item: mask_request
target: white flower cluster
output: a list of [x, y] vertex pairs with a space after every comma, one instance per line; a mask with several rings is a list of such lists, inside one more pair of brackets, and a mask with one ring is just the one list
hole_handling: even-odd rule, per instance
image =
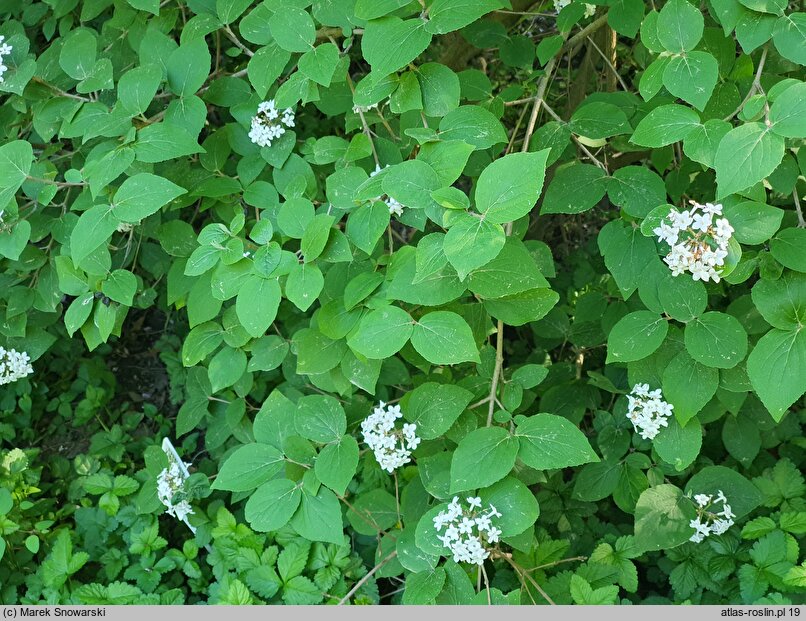
[[718, 268], [722, 267], [728, 254], [728, 244], [734, 230], [725, 217], [715, 218], [722, 215], [722, 205], [709, 203], [702, 205], [692, 202], [691, 209], [680, 212], [673, 208], [660, 226], [653, 230], [660, 240], [666, 242], [671, 246], [671, 250], [664, 260], [671, 269], [673, 275], [677, 276], [687, 271], [691, 273], [693, 279], [706, 282], [710, 279], [718, 283], [720, 279]]
[[436, 531], [440, 532], [445, 528], [444, 534], [437, 536], [445, 547], [452, 551], [454, 563], [465, 562], [481, 565], [489, 556], [489, 551], [485, 544], [492, 544], [498, 542], [502, 531], [492, 524], [493, 518], [500, 518], [502, 515], [491, 503], [486, 511], [481, 509], [481, 499], [477, 497], [466, 497], [468, 505], [466, 510], [460, 505], [458, 497], [454, 497], [446, 510], [439, 513], [433, 520]]
[[[716, 498], [708, 494], [698, 494], [693, 496], [696, 503], [698, 515], [695, 519], [690, 521], [690, 526], [695, 529], [695, 533], [689, 538], [690, 542], [699, 543], [711, 534], [720, 535], [727, 531], [734, 523], [733, 519], [735, 516], [722, 490], [718, 490]], [[721, 511], [709, 510], [715, 503], [721, 503], [722, 507]]]
[[648, 384], [636, 384], [627, 396], [628, 402], [628, 409], [627, 416], [633, 424], [635, 431], [640, 433], [642, 439], [653, 439], [660, 431], [661, 427], [668, 426], [668, 419], [672, 414], [673, 406], [663, 400], [661, 389], [650, 391]]
[[[571, 0], [555, 0], [553, 1], [555, 12], [559, 14], [562, 10], [562, 9], [571, 4]], [[585, 3], [585, 9], [584, 18], [590, 18], [595, 14], [596, 10], [596, 6], [592, 4]]]
[[399, 405], [387, 406], [384, 402], [380, 402], [379, 406], [375, 407], [372, 413], [360, 424], [364, 441], [374, 453], [375, 457], [382, 469], [391, 473], [397, 468], [411, 461], [411, 452], [416, 449], [421, 440], [416, 434], [416, 424], [404, 423], [401, 430], [396, 427], [395, 421], [403, 416]]
[[5, 42], [5, 37], [0, 34], [0, 83], [4, 82], [3, 74], [7, 71], [8, 67], [4, 64], [4, 57], [12, 53], [13, 47]]
[[[387, 205], [390, 215], [398, 217], [403, 216], [403, 205], [398, 201], [392, 197], [384, 194], [385, 198], [380, 196], [379, 199]], [[369, 176], [372, 177], [379, 173], [382, 170], [378, 164], [375, 169]]]
[[10, 384], [19, 380], [33, 373], [33, 369], [30, 363], [30, 358], [28, 354], [24, 352], [17, 352], [14, 348], [7, 350], [0, 345], [0, 385]]
[[258, 107], [257, 114], [251, 119], [251, 128], [249, 133], [249, 137], [252, 142], [262, 147], [271, 147], [272, 141], [283, 135], [286, 131], [286, 127], [295, 127], [295, 116], [293, 110], [288, 108], [281, 113], [277, 108], [274, 100], [269, 100], [261, 103]]
[[181, 521], [185, 521], [187, 516], [194, 513], [187, 499], [182, 499], [179, 503], [174, 503], [174, 499], [177, 494], [184, 491], [184, 482], [189, 476], [188, 467], [192, 464], [182, 462], [169, 439], [163, 438], [162, 448], [169, 461], [169, 466], [162, 471], [157, 479], [157, 492], [159, 500], [167, 507], [167, 513]]

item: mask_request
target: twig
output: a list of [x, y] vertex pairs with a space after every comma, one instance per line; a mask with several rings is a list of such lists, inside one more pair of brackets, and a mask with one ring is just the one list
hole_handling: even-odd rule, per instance
[[762, 52], [754, 79], [750, 89], [745, 97], [736, 109], [729, 115], [722, 120], [729, 121], [738, 114], [753, 95], [758, 91], [764, 92], [759, 80], [764, 67], [767, 55], [768, 49], [767, 45], [765, 45]]
[[[572, 134], [572, 137], [577, 144], [587, 157], [608, 174], [609, 174], [606, 165], [596, 158], [578, 138], [578, 137]], [[544, 100], [543, 105], [549, 115], [551, 116], [557, 121], [561, 123], [566, 123]]]
[[351, 590], [339, 601], [337, 605], [340, 606], [349, 600], [349, 598], [357, 592], [372, 576], [375, 573], [386, 563], [397, 555], [397, 551], [395, 550], [388, 555], [383, 559], [373, 568], [355, 584]]
[[798, 228], [806, 228], [806, 220], [804, 220], [804, 216], [801, 207], [799, 198], [797, 192], [797, 187], [793, 192], [793, 196], [794, 204], [796, 209], [798, 220]]
[[599, 47], [593, 40], [591, 37], [587, 37], [587, 39], [592, 45], [602, 58], [613, 74], [617, 79], [622, 88], [625, 92], [629, 92], [629, 89], [624, 81], [622, 77], [618, 72], [613, 64], [602, 51]]
[[486, 426], [490, 427], [492, 424], [495, 407], [497, 401], [496, 394], [500, 376], [502, 372], [503, 360], [503, 321], [499, 320], [497, 324], [496, 355], [495, 366], [492, 378], [489, 398], [489, 402], [487, 422]]
[[508, 555], [502, 553], [501, 558], [503, 558], [511, 565], [518, 575], [526, 578], [536, 589], [547, 602], [551, 605], [557, 605], [540, 585], [527, 573], [520, 568]]
[[548, 62], [545, 67], [544, 74], [539, 81], [530, 117], [527, 125], [527, 129], [522, 147], [522, 152], [527, 152], [529, 148], [529, 144], [535, 128], [541, 105], [543, 101], [547, 87], [559, 55], [555, 55]]
[[234, 33], [229, 26], [225, 26], [223, 30], [226, 37], [249, 57], [253, 57], [254, 53], [241, 42]]
[[524, 569], [524, 571], [529, 572], [533, 572], [542, 569], [553, 567], [563, 563], [572, 562], [577, 562], [575, 561], [583, 562], [587, 560], [587, 557], [583, 556], [578, 556], [562, 559], [541, 565], [528, 569]]

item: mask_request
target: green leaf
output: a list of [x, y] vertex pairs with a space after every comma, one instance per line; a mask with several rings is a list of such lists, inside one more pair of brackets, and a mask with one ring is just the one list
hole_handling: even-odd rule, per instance
[[440, 592], [445, 582], [446, 576], [445, 570], [440, 566], [432, 570], [411, 574], [406, 578], [404, 591], [402, 601], [403, 605], [423, 605], [432, 602]]
[[672, 0], [664, 5], [658, 15], [657, 22], [657, 36], [659, 41], [668, 52], [685, 52], [693, 50], [702, 37], [704, 29], [704, 19], [701, 12], [686, 0]]
[[518, 457], [527, 465], [538, 470], [544, 470], [578, 466], [586, 463], [599, 461], [598, 457], [591, 447], [584, 434], [568, 420], [560, 416], [540, 413], [524, 418], [517, 424], [515, 434], [519, 441]]
[[69, 336], [72, 336], [85, 323], [93, 309], [94, 295], [92, 292], [88, 292], [74, 299], [64, 314], [64, 322]]
[[775, 421], [780, 421], [790, 406], [806, 392], [806, 330], [787, 331], [772, 329], [760, 339], [748, 357], [747, 370], [753, 388]]
[[284, 467], [284, 457], [278, 449], [270, 445], [253, 443], [242, 446], [232, 453], [223, 464], [211, 487], [215, 489], [239, 492], [252, 490], [275, 477]]
[[344, 540], [340, 503], [334, 493], [324, 486], [320, 486], [318, 492], [314, 495], [306, 491], [303, 492], [300, 504], [290, 523], [296, 532], [302, 537], [311, 541], [320, 541], [341, 545]]
[[346, 431], [346, 416], [342, 407], [336, 399], [330, 396], [314, 395], [309, 395], [299, 399], [294, 417], [294, 422], [297, 433], [307, 439], [322, 443], [339, 442]]
[[253, 529], [259, 532], [266, 532], [278, 530], [287, 524], [298, 507], [302, 496], [301, 485], [287, 479], [275, 479], [258, 487], [246, 502], [244, 513], [246, 520]]
[[674, 416], [681, 425], [685, 425], [709, 402], [716, 392], [719, 382], [719, 372], [714, 367], [707, 367], [695, 361], [685, 350], [673, 357], [662, 374], [662, 390], [667, 401], [674, 405]]
[[288, 51], [281, 49], [276, 43], [272, 42], [258, 50], [248, 63], [247, 68], [249, 80], [258, 95], [264, 97], [280, 75], [290, 59], [291, 55]]
[[689, 479], [685, 487], [686, 491], [692, 494], [707, 494], [716, 495], [719, 490], [723, 491], [735, 515], [739, 519], [749, 514], [762, 503], [762, 494], [753, 483], [731, 468], [723, 466], [706, 466]]
[[275, 42], [283, 49], [289, 52], [306, 52], [311, 49], [316, 38], [316, 28], [313, 20], [307, 12], [294, 6], [284, 6], [281, 10], [276, 10], [269, 19], [268, 24]]
[[118, 99], [128, 114], [135, 116], [145, 112], [155, 96], [163, 77], [161, 68], [156, 65], [143, 65], [132, 69], [121, 76], [118, 82]]
[[785, 58], [802, 66], [806, 65], [806, 13], [800, 12], [794, 12], [787, 15], [782, 15], [775, 24], [773, 35], [773, 43], [780, 54]]
[[745, 123], [727, 133], [719, 144], [714, 162], [717, 178], [717, 198], [721, 198], [745, 189], [761, 181], [771, 174], [781, 162], [784, 152], [784, 139], [773, 133], [763, 123]]
[[238, 319], [245, 330], [254, 338], [262, 337], [276, 318], [278, 308], [282, 297], [279, 283], [276, 278], [268, 279], [252, 274], [241, 286], [237, 296], [235, 308]]
[[607, 192], [612, 203], [623, 208], [628, 215], [639, 218], [645, 217], [658, 206], [666, 203], [666, 189], [663, 181], [658, 175], [647, 168], [636, 166], [626, 166], [617, 170], [607, 181]]
[[628, 362], [642, 359], [650, 355], [661, 345], [668, 331], [668, 322], [662, 317], [650, 311], [637, 311], [627, 314], [614, 325], [608, 337], [607, 362]]
[[401, 403], [401, 408], [406, 420], [417, 425], [417, 435], [426, 440], [435, 439], [446, 433], [469, 404], [473, 397], [473, 393], [456, 385], [448, 384], [438, 384], [434, 382], [426, 382], [407, 394]]
[[388, 208], [382, 201], [375, 201], [361, 206], [351, 213], [348, 219], [346, 233], [352, 243], [367, 254], [371, 254], [378, 241], [389, 226], [390, 218]]
[[333, 76], [339, 62], [339, 50], [337, 46], [329, 42], [320, 45], [308, 51], [300, 57], [298, 65], [299, 71], [315, 82], [326, 87], [330, 86]]
[[300, 311], [307, 311], [317, 299], [323, 288], [324, 284], [324, 277], [319, 267], [315, 264], [304, 264], [295, 264], [291, 270], [285, 285], [285, 297], [295, 305]]
[[806, 243], [806, 229], [800, 228], [787, 228], [780, 231], [772, 240], [770, 244], [770, 250], [773, 257], [780, 263], [786, 267], [799, 272], [806, 272], [806, 253], [804, 243]]
[[26, 220], [20, 220], [9, 230], [0, 232], [0, 255], [12, 261], [18, 260], [30, 241], [31, 233], [31, 224]]
[[676, 418], [671, 418], [668, 422], [668, 426], [662, 428], [660, 432], [653, 440], [653, 448], [662, 459], [673, 466], [679, 473], [691, 465], [699, 454], [702, 444], [702, 427], [697, 418], [691, 420], [683, 427]]
[[518, 453], [518, 440], [505, 429], [498, 427], [484, 427], [470, 432], [460, 442], [453, 455], [450, 472], [450, 487], [451, 493], [466, 491], [488, 486], [503, 478], [511, 471]]
[[[443, 117], [459, 106], [461, 86], [458, 76], [449, 68], [439, 63], [425, 63], [417, 68], [416, 75], [421, 90], [423, 103], [423, 111], [427, 116], [436, 117]], [[469, 148], [465, 144], [459, 143], [459, 147], [455, 147], [460, 153]], [[457, 161], [446, 161], [441, 164], [449, 167], [456, 165]], [[443, 183], [451, 183], [455, 178], [447, 181], [443, 179]], [[436, 146], [444, 143], [432, 143]]]
[[[705, 109], [718, 80], [718, 63], [711, 53], [699, 51], [694, 51], [678, 56], [673, 56], [664, 69], [663, 78], [663, 84], [671, 94], [691, 104], [701, 111]], [[687, 0], [678, 0], [683, 3]]]
[[329, 444], [322, 449], [315, 462], [315, 471], [318, 479], [338, 494], [344, 495], [347, 487], [355, 474], [359, 458], [359, 445], [353, 436], [345, 435], [336, 443]]
[[193, 328], [185, 339], [182, 351], [182, 361], [184, 366], [188, 367], [193, 366], [202, 360], [219, 346], [223, 340], [223, 333], [220, 326], [213, 322], [206, 322]]
[[114, 301], [128, 306], [132, 306], [134, 296], [137, 290], [137, 280], [135, 276], [127, 270], [119, 269], [111, 272], [102, 285], [102, 292], [108, 297]]
[[506, 242], [506, 236], [501, 225], [489, 222], [485, 219], [466, 213], [459, 213], [444, 238], [444, 253], [451, 265], [455, 268], [460, 280], [464, 279], [469, 273], [485, 265], [497, 257]]
[[384, 17], [368, 22], [362, 40], [362, 49], [364, 57], [371, 67], [374, 74], [381, 76], [386, 76], [404, 67], [420, 55], [428, 46], [431, 41], [432, 35], [426, 29], [427, 22], [418, 18], [405, 20], [396, 17]]
[[75, 80], [83, 80], [91, 76], [97, 57], [97, 40], [94, 32], [88, 29], [81, 28], [72, 31], [64, 38], [59, 57], [59, 64], [66, 74]]
[[474, 293], [484, 298], [499, 298], [539, 288], [548, 287], [548, 283], [541, 273], [534, 259], [524, 244], [519, 240], [508, 236], [504, 247], [498, 256], [484, 266], [473, 271], [470, 275], [468, 281], [468, 288]]
[[519, 326], [542, 319], [557, 303], [559, 299], [559, 294], [548, 288], [537, 288], [514, 295], [495, 299], [488, 299], [484, 301], [484, 308], [490, 315], [508, 325]]
[[486, 149], [500, 143], [506, 143], [508, 139], [505, 131], [499, 120], [489, 111], [479, 106], [469, 105], [463, 105], [453, 110], [443, 117], [439, 125], [439, 131], [440, 139], [444, 141], [458, 140], [472, 145], [477, 149]]
[[478, 492], [482, 502], [482, 507], [486, 507], [492, 504], [503, 516], [494, 520], [494, 525], [502, 531], [502, 537], [509, 537], [517, 535], [534, 525], [540, 513], [538, 503], [534, 493], [520, 480], [512, 476], [508, 476], [489, 487], [483, 489]]
[[384, 192], [394, 198], [407, 207], [414, 208], [426, 208], [432, 206], [431, 192], [441, 186], [438, 175], [430, 165], [421, 160], [408, 160], [399, 164], [389, 167], [382, 179], [382, 187]]
[[251, 0], [216, 0], [215, 4], [218, 17], [222, 24], [230, 24], [243, 14], [246, 10], [252, 4]]
[[674, 485], [663, 484], [646, 489], [640, 496], [635, 507], [635, 543], [638, 549], [648, 551], [672, 548], [685, 543], [694, 532], [689, 523], [696, 515], [694, 504], [690, 499], [684, 497], [682, 491]]
[[700, 118], [697, 112], [687, 107], [675, 104], [669, 104], [655, 108], [640, 121], [630, 140], [637, 145], [655, 148], [664, 146], [684, 139], [691, 132], [700, 125]]
[[781, 330], [800, 330], [806, 323], [806, 275], [786, 272], [781, 278], [774, 280], [760, 280], [752, 287], [752, 300], [757, 310], [770, 325]]
[[214, 393], [233, 385], [240, 379], [246, 369], [247, 362], [245, 353], [242, 350], [227, 346], [225, 346], [211, 359], [208, 369], [208, 376]]
[[356, 332], [349, 337], [347, 342], [351, 349], [368, 358], [382, 359], [391, 357], [404, 346], [411, 336], [414, 329], [414, 321], [408, 313], [398, 307], [388, 306], [383, 308], [372, 311], [363, 317]]
[[557, 170], [545, 194], [541, 209], [541, 214], [552, 214], [556, 213], [575, 214], [581, 213], [590, 209], [598, 203], [605, 195], [607, 186], [606, 173], [600, 168], [591, 164], [573, 163]]
[[477, 210], [490, 222], [501, 224], [515, 220], [528, 214], [536, 203], [543, 185], [548, 149], [537, 152], [509, 154], [495, 161], [484, 169], [478, 179], [475, 196]]
[[195, 138], [182, 127], [165, 121], [146, 126], [138, 132], [137, 140], [134, 144], [134, 150], [137, 160], [141, 162], [152, 163], [162, 162], [198, 153], [206, 152], [197, 142]]
[[610, 7], [607, 13], [607, 20], [610, 27], [618, 33], [627, 37], [633, 38], [638, 32], [644, 15], [645, 3], [641, 0], [609, 0]]
[[725, 369], [734, 367], [744, 358], [747, 352], [747, 334], [739, 321], [731, 315], [718, 312], [708, 312], [695, 319], [686, 325], [685, 332], [685, 341], [686, 349], [693, 358], [706, 366]]
[[720, 119], [709, 119], [704, 124], [696, 127], [685, 136], [683, 147], [684, 153], [691, 159], [712, 168], [714, 167], [714, 162], [719, 143], [722, 139], [732, 128], [730, 124]]
[[506, 6], [501, 0], [434, 0], [429, 7], [428, 13], [429, 19], [425, 29], [432, 34], [443, 34], [454, 31], [469, 25], [488, 13]]
[[599, 101], [584, 104], [575, 110], [569, 123], [569, 127], [573, 133], [591, 139], [601, 139], [631, 132], [627, 117], [622, 109], [613, 104]]
[[771, 124], [771, 129], [774, 133], [784, 137], [795, 138], [801, 138], [806, 137], [806, 83], [800, 82], [789, 87], [777, 97], [770, 108], [769, 117]]
[[595, 589], [592, 588], [589, 582], [579, 575], [572, 575], [569, 586], [571, 596], [575, 604], [582, 605], [611, 605], [617, 603], [619, 587], [614, 585], [605, 586]]
[[724, 215], [729, 221], [734, 230], [733, 236], [739, 243], [755, 245], [764, 243], [777, 232], [783, 219], [784, 211], [778, 208], [757, 202], [745, 201], [735, 204], [724, 206], [723, 211]]
[[204, 38], [196, 38], [184, 43], [174, 50], [167, 59], [166, 64], [168, 85], [172, 92], [181, 97], [187, 97], [194, 94], [202, 87], [210, 72], [211, 64], [211, 56]]
[[148, 173], [139, 173], [126, 179], [116, 193], [112, 202], [113, 215], [121, 221], [136, 223], [155, 213], [162, 207], [181, 195], [187, 193], [185, 189], [161, 177]]
[[441, 365], [480, 361], [477, 347], [470, 327], [462, 317], [455, 313], [444, 311], [436, 311], [427, 314], [417, 321], [411, 334], [411, 342], [416, 351], [432, 364]]
[[119, 222], [113, 215], [113, 210], [108, 206], [101, 205], [93, 207], [82, 213], [72, 231], [70, 238], [70, 254], [76, 266], [103, 244], [107, 243], [111, 235], [116, 229]]
[[5, 206], [11, 201], [29, 173], [33, 160], [33, 151], [30, 143], [22, 140], [15, 140], [0, 146], [0, 205]]

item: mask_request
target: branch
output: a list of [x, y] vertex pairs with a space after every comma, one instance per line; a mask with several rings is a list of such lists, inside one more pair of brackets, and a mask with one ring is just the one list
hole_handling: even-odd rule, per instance
[[769, 46], [765, 45], [762, 52], [754, 79], [750, 89], [745, 97], [736, 109], [729, 115], [722, 120], [729, 121], [739, 113], [754, 94], [759, 91], [763, 92], [760, 82], [760, 77], [764, 67]]
[[383, 559], [373, 568], [355, 584], [351, 590], [339, 601], [337, 605], [340, 606], [349, 600], [371, 577], [375, 573], [386, 563], [397, 555], [397, 551], [395, 550], [388, 555]]

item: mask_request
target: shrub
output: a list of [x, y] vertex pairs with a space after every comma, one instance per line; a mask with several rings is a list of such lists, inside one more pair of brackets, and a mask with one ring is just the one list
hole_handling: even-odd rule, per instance
[[806, 570], [799, 548], [806, 533], [801, 425], [806, 377], [806, 228], [800, 203], [806, 170], [806, 14], [778, 0], [617, 1], [431, 0], [3, 0], [0, 119], [0, 598], [5, 603], [400, 603], [409, 604], [802, 603]]

